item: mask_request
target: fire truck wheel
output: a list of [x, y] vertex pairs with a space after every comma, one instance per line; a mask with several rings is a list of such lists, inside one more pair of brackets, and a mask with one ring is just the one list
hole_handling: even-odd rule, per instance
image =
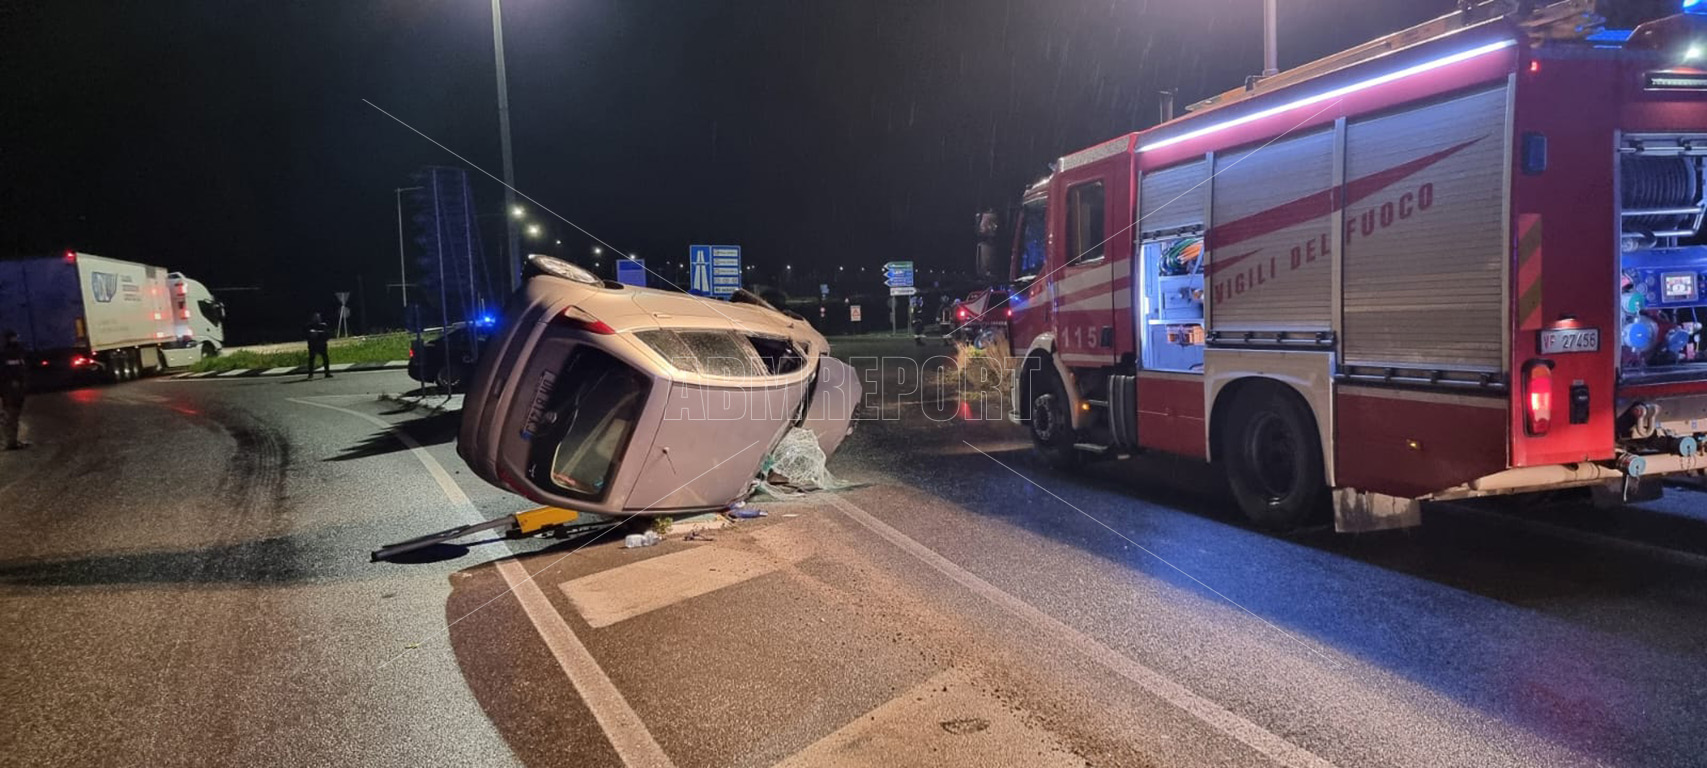
[[1053, 370], [1032, 368], [1032, 383], [1029, 389], [1032, 399], [1029, 423], [1034, 447], [1038, 455], [1050, 466], [1056, 469], [1069, 469], [1079, 465], [1081, 456], [1075, 445], [1074, 431], [1071, 424], [1070, 403], [1060, 380]]
[[1244, 514], [1261, 527], [1275, 530], [1292, 529], [1323, 520], [1329, 512], [1319, 439], [1309, 412], [1296, 396], [1279, 385], [1263, 384], [1238, 394], [1223, 428], [1221, 447], [1231, 488]]

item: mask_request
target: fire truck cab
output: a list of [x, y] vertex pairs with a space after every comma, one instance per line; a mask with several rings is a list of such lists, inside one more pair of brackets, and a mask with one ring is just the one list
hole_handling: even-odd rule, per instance
[[1343, 531], [1417, 524], [1421, 502], [1588, 486], [1628, 490], [1643, 478], [1703, 471], [1700, 445], [1707, 433], [1707, 353], [1698, 312], [1707, 307], [1707, 246], [1694, 244], [1703, 222], [1707, 113], [1707, 17], [1679, 15], [1623, 33], [1600, 30], [1592, 0], [1550, 4], [1486, 2], [1206, 100], [1183, 117], [1067, 155], [1023, 197], [1015, 228], [1010, 344], [1022, 361], [1009, 418], [1028, 426], [1037, 451], [1055, 467], [1154, 450], [1222, 463], [1241, 508], [1260, 525], [1284, 529], [1332, 516]]

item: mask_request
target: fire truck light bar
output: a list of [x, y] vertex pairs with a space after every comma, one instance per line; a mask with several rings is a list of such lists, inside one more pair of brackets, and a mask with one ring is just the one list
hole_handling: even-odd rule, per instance
[[1172, 137], [1142, 145], [1138, 151], [1150, 151], [1269, 117], [1302, 107], [1341, 97], [1359, 91], [1470, 59], [1514, 45], [1516, 40], [1505, 39], [1429, 61], [1386, 74], [1266, 109]]

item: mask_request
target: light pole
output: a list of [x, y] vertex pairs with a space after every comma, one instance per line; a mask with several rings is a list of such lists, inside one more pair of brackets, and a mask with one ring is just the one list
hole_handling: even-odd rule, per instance
[[1278, 74], [1277, 37], [1277, 0], [1264, 0], [1264, 64], [1263, 77], [1271, 77]]
[[401, 192], [406, 191], [412, 191], [424, 189], [420, 186], [395, 188], [398, 231], [399, 261], [400, 276], [399, 285], [402, 296], [402, 305], [406, 311], [408, 306], [406, 272], [406, 260], [404, 238], [403, 220], [401, 208]]
[[[491, 0], [499, 118], [501, 137], [502, 168], [504, 176], [506, 209], [514, 211], [516, 207], [515, 184], [511, 143], [505, 62], [502, 27], [502, 16], [500, 0]], [[507, 221], [509, 275], [512, 291], [519, 289], [521, 268], [519, 235], [515, 218], [510, 216]]]

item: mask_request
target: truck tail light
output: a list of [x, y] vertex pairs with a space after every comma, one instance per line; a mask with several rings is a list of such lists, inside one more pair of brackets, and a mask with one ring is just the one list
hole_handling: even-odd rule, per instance
[[578, 307], [570, 306], [560, 315], [560, 319], [569, 325], [600, 335], [611, 335], [617, 333], [612, 327]]
[[69, 264], [74, 264], [77, 260], [77, 253], [73, 250], [66, 250], [64, 254], [64, 261]]
[[1553, 386], [1553, 362], [1545, 359], [1535, 359], [1526, 363], [1523, 370], [1525, 403], [1524, 410], [1526, 434], [1530, 436], [1544, 436], [1550, 431], [1552, 416]]

